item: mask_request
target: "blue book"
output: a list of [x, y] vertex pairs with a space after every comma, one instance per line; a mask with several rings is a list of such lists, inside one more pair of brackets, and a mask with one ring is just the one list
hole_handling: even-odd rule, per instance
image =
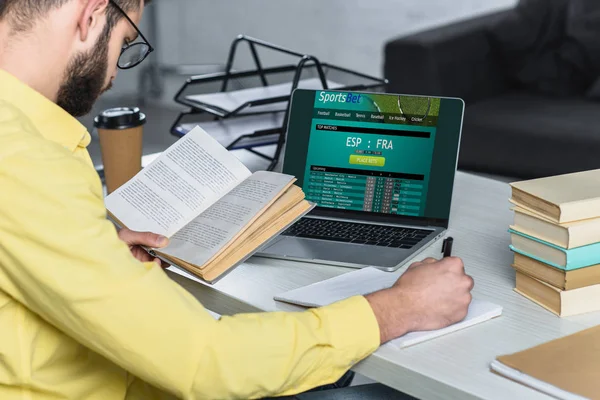
[[571, 249], [566, 249], [512, 229], [510, 229], [512, 243], [509, 248], [515, 252], [562, 270], [569, 271], [600, 264], [600, 243], [596, 243]]

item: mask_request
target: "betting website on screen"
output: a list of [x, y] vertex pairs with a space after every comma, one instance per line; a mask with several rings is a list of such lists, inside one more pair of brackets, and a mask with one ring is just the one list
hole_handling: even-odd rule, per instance
[[400, 216], [404, 219], [425, 218], [432, 224], [446, 227], [448, 223], [464, 108], [462, 99], [355, 92], [296, 90], [293, 97], [287, 138], [283, 172], [298, 177], [297, 184], [302, 187], [308, 200], [317, 204], [316, 212], [340, 213], [351, 211], [373, 221]]
[[316, 203], [321, 207], [411, 216], [424, 216], [430, 177], [440, 103], [440, 99], [416, 97], [395, 97], [373, 94], [334, 93], [320, 92], [315, 99], [314, 109], [303, 186], [308, 200]]

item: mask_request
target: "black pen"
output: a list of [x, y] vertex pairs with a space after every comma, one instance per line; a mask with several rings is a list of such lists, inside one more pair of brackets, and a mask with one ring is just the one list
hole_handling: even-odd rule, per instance
[[451, 237], [449, 237], [445, 239], [442, 246], [442, 253], [443, 251], [444, 258], [451, 257], [452, 255], [452, 248], [454, 239]]

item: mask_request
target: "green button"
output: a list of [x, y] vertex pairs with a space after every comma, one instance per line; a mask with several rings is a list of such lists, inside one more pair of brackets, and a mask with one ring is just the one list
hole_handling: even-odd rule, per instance
[[383, 167], [385, 164], [385, 157], [370, 156], [356, 155], [350, 155], [350, 164], [358, 165], [362, 165], [378, 167]]

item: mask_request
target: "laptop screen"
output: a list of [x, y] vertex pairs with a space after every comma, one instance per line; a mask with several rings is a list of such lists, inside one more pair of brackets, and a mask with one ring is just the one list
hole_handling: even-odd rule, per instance
[[461, 99], [347, 92], [296, 90], [292, 100], [285, 159], [283, 172], [296, 176], [308, 200], [317, 204], [317, 213], [333, 215], [353, 215], [371, 220], [378, 216], [381, 221], [406, 220], [426, 220], [435, 225], [447, 225], [454, 181], [464, 105]]

